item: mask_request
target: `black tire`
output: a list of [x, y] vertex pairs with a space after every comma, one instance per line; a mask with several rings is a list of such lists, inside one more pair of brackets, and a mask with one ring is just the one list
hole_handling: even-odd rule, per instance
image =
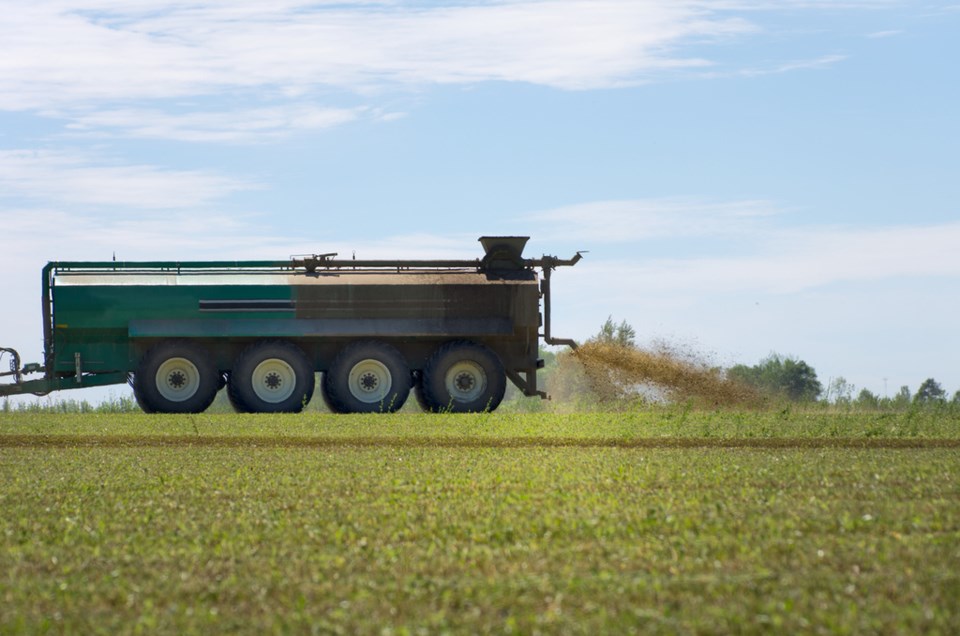
[[228, 397], [235, 409], [241, 412], [268, 413], [293, 413], [302, 411], [313, 395], [315, 384], [314, 370], [309, 360], [300, 348], [293, 343], [277, 340], [265, 340], [250, 345], [240, 354], [231, 371], [228, 383]]
[[444, 344], [431, 357], [424, 368], [418, 397], [427, 410], [433, 412], [482, 412], [495, 410], [503, 399], [506, 387], [506, 377], [503, 365], [496, 353], [483, 345], [467, 341], [455, 341]]
[[209, 353], [196, 343], [184, 340], [166, 340], [149, 349], [141, 360], [134, 378], [134, 395], [142, 410], [148, 413], [198, 413], [207, 409], [215, 398], [219, 384], [219, 374]]
[[323, 377], [323, 395], [328, 407], [336, 413], [365, 413], [394, 412], [400, 409], [408, 398], [413, 378], [406, 360], [393, 346], [378, 341], [359, 341], [346, 346], [337, 356]]
[[240, 413], [251, 413], [252, 411], [242, 400], [236, 391], [234, 384], [229, 381], [230, 374], [227, 379], [226, 392], [228, 401], [235, 412]]
[[139, 384], [136, 380], [136, 375], [135, 373], [133, 382], [131, 384], [136, 402], [142, 411], [145, 413], [151, 414], [156, 412], [143, 396], [139, 388]]

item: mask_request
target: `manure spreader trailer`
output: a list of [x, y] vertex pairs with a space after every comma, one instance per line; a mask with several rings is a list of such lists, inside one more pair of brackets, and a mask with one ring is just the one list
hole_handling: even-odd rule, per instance
[[[0, 397], [131, 382], [138, 405], [146, 412], [191, 413], [204, 411], [224, 387], [231, 403], [239, 412], [294, 412], [302, 410], [314, 394], [316, 372], [322, 373], [321, 394], [333, 412], [392, 412], [402, 407], [412, 387], [425, 410], [463, 412], [494, 410], [502, 400], [508, 378], [527, 396], [547, 397], [537, 386], [538, 342], [576, 346], [572, 340], [551, 337], [551, 273], [557, 266], [573, 266], [582, 254], [566, 260], [548, 256], [526, 260], [521, 253], [529, 237], [480, 237], [485, 256], [475, 260], [338, 260], [335, 253], [303, 256], [284, 261], [136, 262], [49, 262], [42, 270], [43, 363], [22, 364], [17, 350], [0, 347], [0, 356], [10, 356], [10, 369], [0, 374], [13, 382], [0, 383]], [[24, 376], [42, 373], [42, 378], [25, 380]]]

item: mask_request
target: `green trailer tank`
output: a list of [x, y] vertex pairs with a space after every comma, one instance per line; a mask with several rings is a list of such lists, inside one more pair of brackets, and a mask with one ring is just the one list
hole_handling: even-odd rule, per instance
[[[492, 410], [501, 402], [508, 378], [527, 396], [547, 397], [537, 386], [539, 341], [576, 346], [572, 341], [550, 336], [550, 276], [555, 267], [574, 265], [582, 254], [566, 260], [550, 256], [526, 260], [521, 253], [528, 237], [481, 237], [485, 256], [475, 260], [338, 260], [335, 254], [301, 256], [285, 261], [151, 262], [52, 262], [42, 272], [44, 362], [22, 365], [17, 351], [0, 347], [0, 355], [10, 356], [10, 370], [0, 374], [14, 381], [0, 384], [0, 396], [130, 383], [140, 407], [146, 412], [171, 413], [202, 412], [224, 387], [233, 406], [240, 412], [299, 412], [314, 395], [316, 372], [322, 373], [320, 393], [334, 412], [392, 412], [402, 407], [412, 388], [425, 410], [462, 412]], [[43, 378], [26, 380], [25, 376], [42, 373]]]

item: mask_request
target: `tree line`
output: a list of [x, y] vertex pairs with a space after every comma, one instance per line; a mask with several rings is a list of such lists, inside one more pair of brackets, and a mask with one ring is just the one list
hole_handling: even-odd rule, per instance
[[[737, 364], [722, 371], [730, 378], [755, 388], [765, 395], [794, 402], [803, 403], [823, 402], [869, 408], [904, 408], [912, 405], [929, 406], [950, 404], [960, 406], [960, 389], [949, 398], [947, 391], [933, 378], [928, 378], [921, 383], [916, 393], [912, 393], [909, 386], [902, 386], [893, 397], [879, 396], [864, 387], [854, 398], [855, 387], [842, 377], [831, 380], [826, 387], [821, 383], [814, 368], [802, 359], [773, 353], [753, 365]], [[616, 324], [611, 315], [589, 341], [629, 348], [636, 348], [636, 331], [626, 320]]]

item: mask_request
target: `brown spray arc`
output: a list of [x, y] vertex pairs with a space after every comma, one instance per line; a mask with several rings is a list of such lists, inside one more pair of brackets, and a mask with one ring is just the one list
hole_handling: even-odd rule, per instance
[[671, 402], [692, 402], [711, 407], [740, 406], [759, 406], [762, 397], [752, 388], [726, 377], [722, 369], [709, 366], [677, 348], [664, 345], [652, 350], [598, 342], [588, 342], [563, 356], [580, 365], [590, 390], [601, 403], [611, 404], [648, 395]]

